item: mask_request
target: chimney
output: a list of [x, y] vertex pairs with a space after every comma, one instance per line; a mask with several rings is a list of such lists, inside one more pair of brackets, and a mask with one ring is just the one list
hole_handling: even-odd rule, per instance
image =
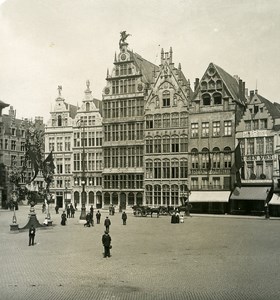
[[194, 90], [196, 90], [199, 85], [199, 78], [196, 78], [194, 84]]
[[242, 102], [243, 96], [243, 86], [242, 81], [243, 80], [239, 79], [239, 98]]
[[252, 99], [254, 95], [254, 91], [252, 89], [250, 92], [250, 101]]
[[245, 82], [243, 82], [243, 86], [242, 90], [243, 94], [243, 100], [242, 98], [243, 102], [246, 102], [246, 95]]

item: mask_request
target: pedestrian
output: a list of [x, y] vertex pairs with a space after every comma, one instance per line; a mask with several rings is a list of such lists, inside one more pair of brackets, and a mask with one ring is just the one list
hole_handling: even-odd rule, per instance
[[67, 218], [70, 218], [70, 214], [71, 210], [69, 205], [67, 205]]
[[109, 233], [109, 228], [111, 224], [111, 222], [109, 218], [108, 217], [107, 215], [106, 218], [104, 222], [104, 226], [105, 226], [107, 232]]
[[30, 247], [32, 243], [32, 247], [34, 244], [35, 234], [36, 230], [33, 224], [32, 224], [30, 228], [29, 229], [29, 245]]
[[61, 225], [64, 225], [62, 226], [66, 225], [67, 216], [66, 215], [64, 210], [61, 216]]
[[122, 215], [123, 225], [126, 225], [127, 216], [126, 212], [123, 212]]
[[176, 219], [176, 223], [179, 223], [180, 221], [180, 216], [178, 210], [175, 215]]
[[172, 224], [176, 223], [176, 217], [174, 211], [171, 216], [171, 222]]
[[90, 227], [91, 225], [91, 217], [90, 213], [87, 213], [86, 218], [86, 224], [85, 222], [84, 227]]
[[93, 226], [94, 226], [94, 222], [93, 215], [90, 211], [89, 216], [90, 214], [90, 220], [89, 218], [90, 222], [90, 225]]
[[72, 204], [71, 209], [71, 218], [74, 218], [75, 213], [75, 209]]
[[70, 216], [72, 219], [72, 212], [74, 209], [73, 205], [72, 204], [71, 202], [70, 207]]
[[42, 213], [44, 213], [46, 209], [46, 204], [44, 202], [42, 205]]
[[95, 223], [100, 224], [101, 214], [99, 210], [98, 210], [96, 214], [96, 218], [97, 222]]
[[104, 258], [109, 257], [111, 257], [110, 250], [112, 248], [111, 243], [111, 238], [108, 232], [106, 231], [105, 231], [102, 237], [102, 243], [104, 247]]
[[112, 215], [116, 214], [115, 213], [115, 206], [113, 206], [112, 209]]
[[94, 209], [92, 204], [90, 208], [90, 213], [91, 213], [93, 217], [94, 214]]
[[59, 212], [59, 206], [57, 204], [55, 207], [56, 214], [60, 213]]

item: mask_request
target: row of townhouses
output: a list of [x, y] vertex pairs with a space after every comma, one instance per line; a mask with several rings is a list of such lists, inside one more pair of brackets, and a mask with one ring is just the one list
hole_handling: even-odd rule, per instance
[[[122, 39], [119, 45], [119, 52], [115, 54], [112, 71], [107, 71], [106, 83], [100, 100], [93, 98], [89, 80], [87, 82], [81, 107], [69, 104], [62, 96], [62, 87], [58, 87], [58, 95], [45, 128], [45, 156], [52, 152], [56, 168], [51, 189], [54, 201], [60, 207], [76, 202], [80, 207], [83, 201], [87, 207], [92, 205], [97, 208], [107, 207], [111, 204], [125, 209], [136, 204], [154, 206], [179, 206], [184, 198], [192, 204], [191, 212], [204, 213], [263, 214], [269, 202], [270, 213], [277, 216], [280, 212], [278, 194], [280, 135], [280, 105], [272, 102], [259, 95], [257, 90], [248, 92], [244, 82], [237, 76], [232, 76], [214, 63], [210, 63], [202, 77], [195, 80], [193, 89], [183, 73], [180, 64], [176, 67], [173, 61], [173, 51], [161, 52], [161, 63], [157, 66], [130, 50], [126, 41]], [[28, 120], [17, 120], [12, 106], [8, 115], [2, 114], [2, 109], [10, 105], [0, 101], [0, 163], [8, 168], [15, 163], [20, 165], [24, 151], [24, 125]], [[235, 158], [235, 148], [239, 143], [242, 155], [241, 180], [242, 185], [236, 185]], [[2, 178], [0, 189], [3, 204], [9, 196]], [[42, 120], [38, 117], [35, 122], [42, 124]], [[42, 185], [39, 179], [33, 184]]]

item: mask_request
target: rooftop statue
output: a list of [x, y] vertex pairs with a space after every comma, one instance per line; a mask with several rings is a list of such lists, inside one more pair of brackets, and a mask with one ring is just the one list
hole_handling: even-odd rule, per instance
[[128, 36], [131, 36], [131, 34], [127, 34], [126, 31], [121, 31], [123, 32], [120, 32], [121, 37], [119, 43], [120, 49], [121, 47], [124, 43], [127, 43], [125, 42]]

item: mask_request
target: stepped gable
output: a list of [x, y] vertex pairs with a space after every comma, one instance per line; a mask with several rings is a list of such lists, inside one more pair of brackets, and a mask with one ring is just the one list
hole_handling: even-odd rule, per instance
[[145, 83], [152, 83], [153, 81], [153, 72], [159, 70], [159, 67], [143, 58], [138, 54], [128, 50], [129, 55], [130, 54], [134, 61], [136, 66], [137, 66], [138, 70], [140, 70], [142, 75], [143, 75], [143, 79]]
[[262, 103], [264, 103], [270, 115], [274, 118], [279, 118], [280, 116], [280, 106], [279, 104], [270, 102], [269, 100], [258, 94], [257, 95], [257, 96]]

